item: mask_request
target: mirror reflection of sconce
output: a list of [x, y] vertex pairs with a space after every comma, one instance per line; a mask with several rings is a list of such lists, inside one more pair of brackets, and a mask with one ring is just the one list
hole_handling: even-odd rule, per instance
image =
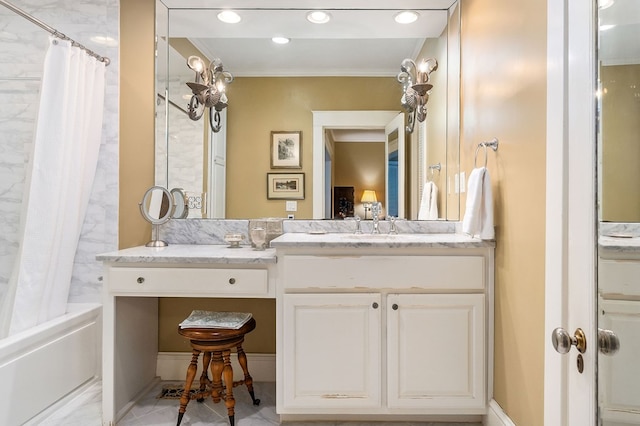
[[371, 210], [371, 207], [373, 203], [377, 202], [377, 199], [375, 190], [364, 190], [361, 200], [362, 203], [364, 207], [365, 212], [365, 216], [364, 218], [366, 221], [367, 217], [367, 211]]
[[141, 202], [139, 204], [140, 212], [145, 220], [152, 224], [152, 239], [145, 245], [148, 247], [166, 247], [168, 243], [159, 239], [159, 225], [163, 224], [170, 220], [174, 214], [176, 206], [172, 193], [165, 188], [160, 186], [153, 186], [146, 191]]
[[403, 93], [401, 99], [401, 105], [408, 113], [408, 123], [406, 130], [411, 133], [414, 129], [415, 121], [422, 122], [426, 119], [427, 111], [426, 105], [429, 98], [429, 91], [432, 89], [433, 85], [429, 83], [430, 78], [430, 74], [438, 68], [438, 61], [434, 58], [428, 58], [421, 61], [419, 65], [411, 59], [404, 59], [401, 64], [401, 72], [397, 75], [397, 79], [403, 86]]
[[228, 100], [226, 94], [226, 86], [232, 83], [234, 78], [232, 74], [224, 70], [222, 62], [219, 58], [215, 58], [207, 67], [202, 59], [197, 56], [190, 56], [187, 61], [187, 65], [195, 72], [195, 82], [188, 82], [186, 83], [192, 91], [192, 95], [188, 107], [188, 114], [190, 119], [196, 121], [202, 117], [205, 108], [209, 108], [209, 121], [213, 132], [219, 132], [221, 128], [220, 113], [228, 104]]

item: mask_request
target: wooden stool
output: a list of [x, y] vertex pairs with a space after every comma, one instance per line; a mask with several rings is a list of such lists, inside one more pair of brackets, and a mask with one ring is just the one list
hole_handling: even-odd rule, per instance
[[[185, 386], [180, 399], [180, 405], [177, 426], [179, 426], [185, 413], [187, 405], [192, 398], [202, 403], [206, 397], [211, 396], [214, 403], [224, 400], [228, 413], [230, 425], [234, 426], [234, 414], [235, 400], [233, 394], [233, 387], [244, 384], [248, 390], [254, 405], [259, 405], [260, 400], [255, 398], [253, 387], [253, 380], [248, 371], [247, 358], [242, 346], [245, 334], [251, 332], [256, 326], [255, 319], [248, 314], [223, 313], [204, 311], [193, 311], [189, 318], [179, 325], [178, 333], [188, 338], [193, 349], [191, 362], [187, 370]], [[244, 373], [244, 380], [234, 382], [230, 354], [232, 348], [236, 348], [239, 363]], [[196, 374], [198, 358], [203, 351], [203, 370], [200, 380], [200, 389], [191, 396], [190, 391]], [[248, 320], [244, 318], [239, 321], [246, 321], [238, 328], [234, 328], [240, 324], [226, 314], [250, 316]], [[209, 365], [211, 369], [212, 381], [208, 377]], [[189, 322], [192, 318], [198, 318], [198, 320]], [[224, 387], [222, 382], [224, 377]]]

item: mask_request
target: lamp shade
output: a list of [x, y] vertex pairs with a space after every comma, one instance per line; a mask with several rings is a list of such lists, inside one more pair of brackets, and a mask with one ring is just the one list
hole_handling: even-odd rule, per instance
[[377, 199], [376, 194], [374, 190], [364, 190], [361, 200], [362, 203], [370, 203], [377, 202]]

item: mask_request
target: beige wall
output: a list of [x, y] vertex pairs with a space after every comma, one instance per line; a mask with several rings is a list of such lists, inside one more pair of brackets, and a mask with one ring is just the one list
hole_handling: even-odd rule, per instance
[[[474, 153], [478, 143], [498, 137], [501, 144], [497, 153], [489, 150], [488, 167], [491, 176], [494, 199], [496, 234], [494, 398], [517, 425], [543, 425], [544, 341], [544, 298], [546, 107], [546, 5], [538, 0], [472, 0], [462, 4], [462, 169], [468, 176], [473, 167]], [[479, 162], [485, 158], [481, 149]]]
[[155, 0], [120, 0], [120, 126], [119, 155], [120, 170], [119, 181], [119, 248], [126, 248], [146, 243], [150, 238], [150, 226], [141, 216], [138, 205], [146, 190], [154, 184], [154, 160], [153, 156], [155, 131], [154, 122], [155, 89], [154, 68], [154, 33]]
[[[313, 161], [312, 142], [312, 111], [333, 110], [399, 110], [399, 97], [401, 88], [394, 78], [312, 77], [277, 78], [236, 78], [227, 91], [229, 97], [227, 139], [227, 218], [287, 217], [284, 200], [266, 200], [266, 173], [271, 172], [305, 172], [305, 199], [298, 201], [298, 210], [295, 214], [296, 218], [312, 218], [312, 165]], [[302, 131], [302, 169], [270, 169], [270, 131]]]
[[640, 65], [620, 65], [601, 67], [602, 99], [602, 121], [601, 125], [603, 145], [602, 154], [602, 220], [617, 222], [640, 222], [640, 197], [631, 196], [640, 193], [640, 145], [639, 141], [640, 129], [640, 102], [637, 96], [637, 91], [629, 88], [640, 87]]

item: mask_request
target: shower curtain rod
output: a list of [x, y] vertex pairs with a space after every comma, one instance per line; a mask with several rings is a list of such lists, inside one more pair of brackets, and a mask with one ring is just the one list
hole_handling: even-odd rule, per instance
[[71, 41], [72, 45], [78, 47], [87, 52], [90, 56], [94, 57], [100, 61], [105, 63], [107, 67], [110, 63], [110, 59], [107, 57], [101, 56], [79, 43], [48, 25], [12, 4], [4, 0], [0, 0], [0, 4], [17, 14], [40, 27], [59, 39]]

